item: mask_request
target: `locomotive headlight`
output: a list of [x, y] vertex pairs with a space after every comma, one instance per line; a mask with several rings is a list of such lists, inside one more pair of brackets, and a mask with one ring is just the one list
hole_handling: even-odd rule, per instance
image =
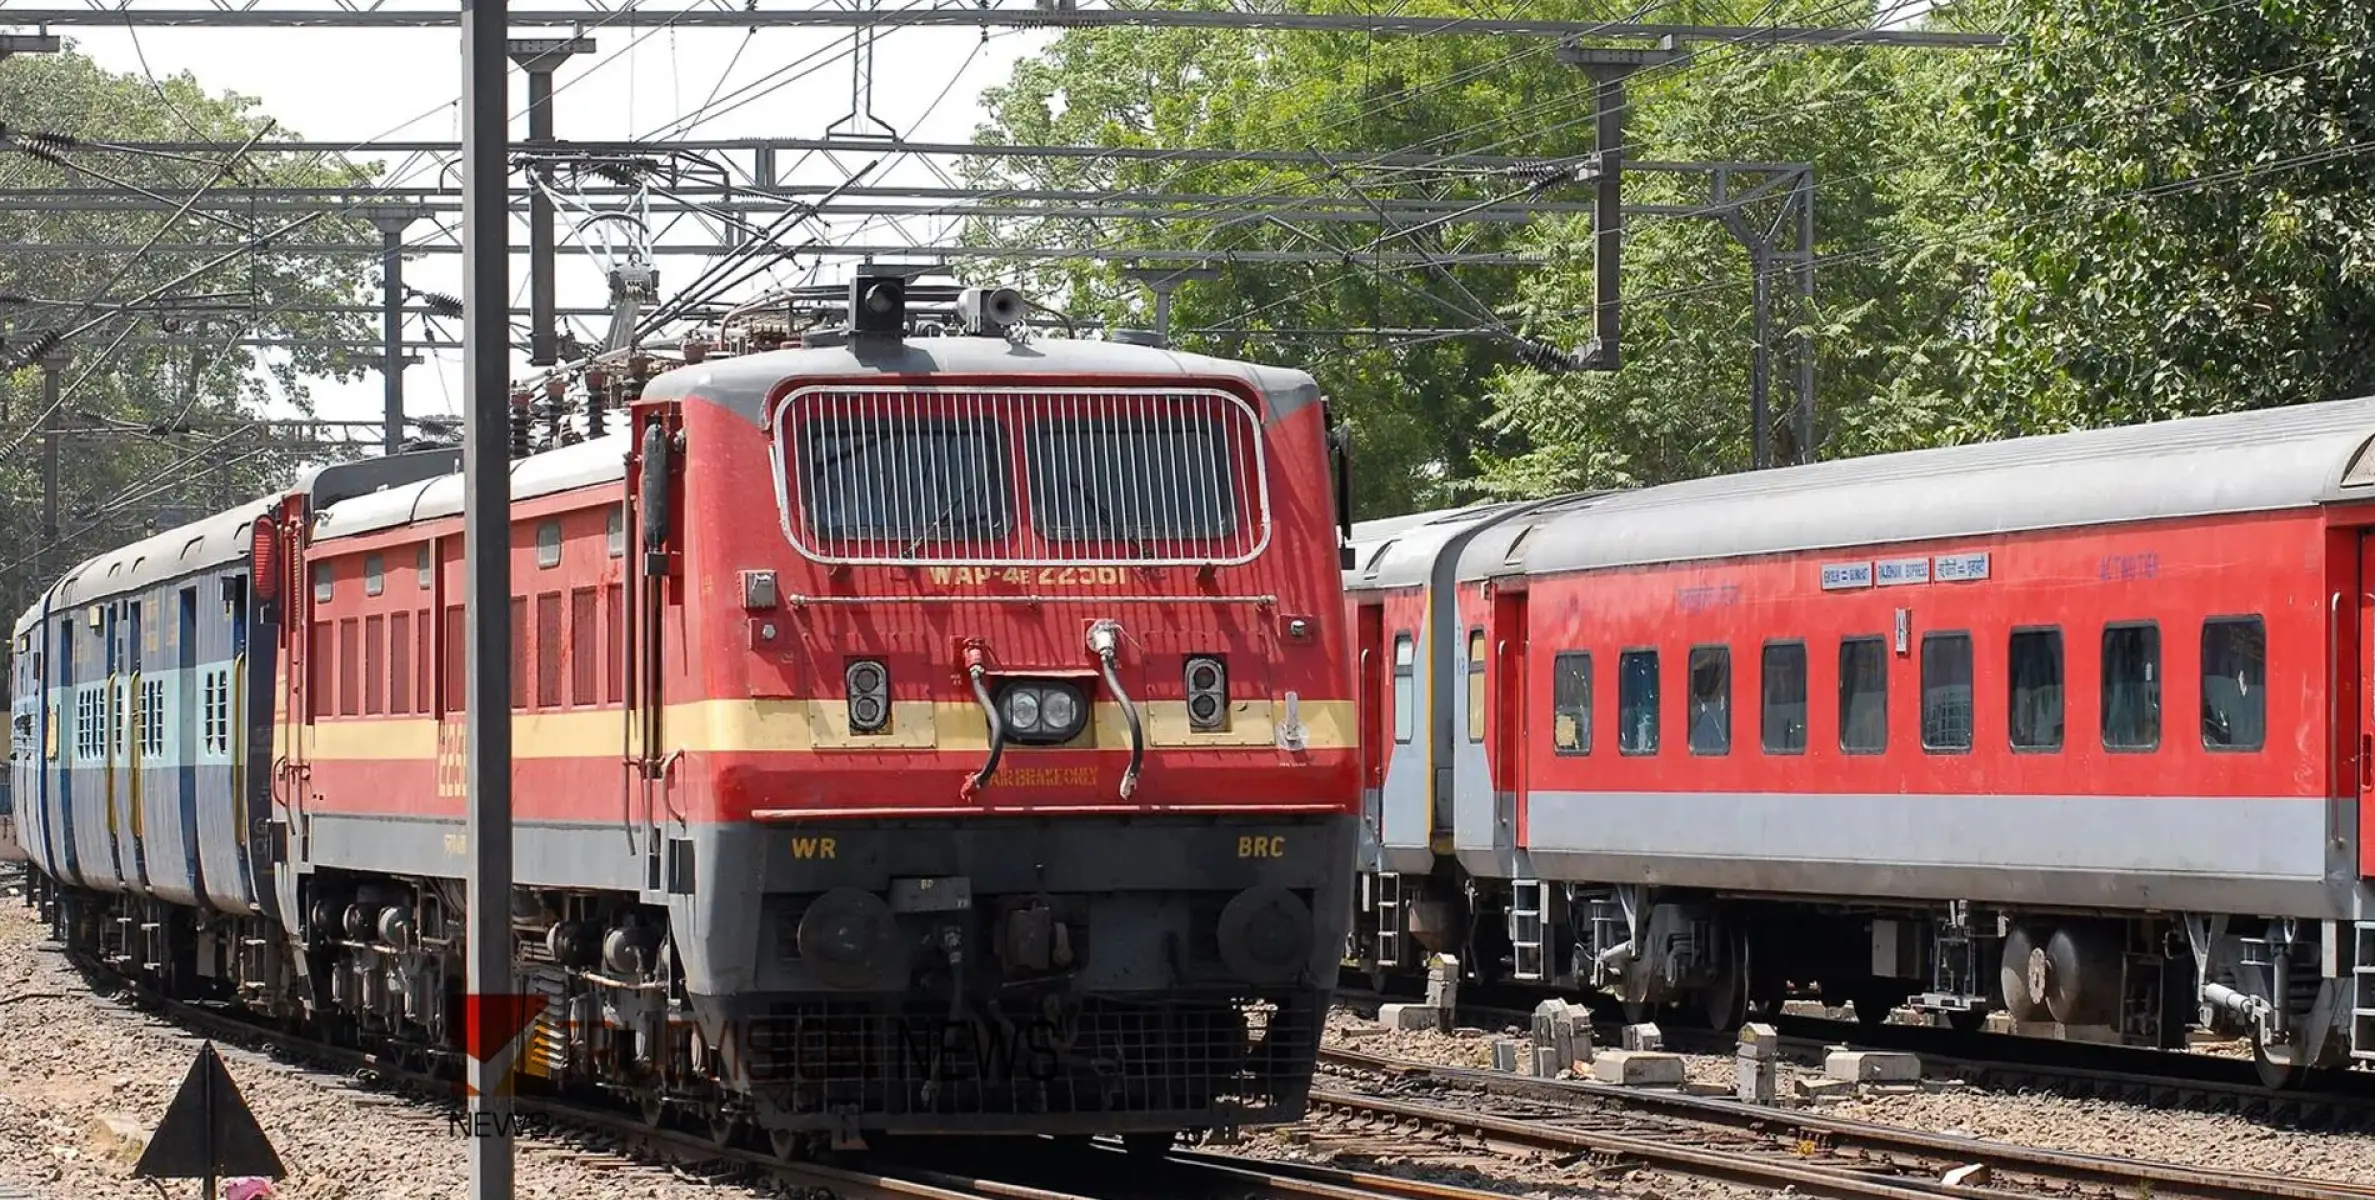
[[1080, 706], [1078, 700], [1068, 689], [1051, 688], [1041, 694], [1041, 708], [1045, 724], [1051, 730], [1070, 730], [1078, 723]]
[[1217, 657], [1194, 657], [1187, 660], [1184, 676], [1188, 715], [1191, 728], [1199, 731], [1212, 731], [1223, 728], [1226, 715], [1228, 691], [1225, 664]]
[[887, 668], [877, 660], [861, 659], [853, 662], [844, 670], [849, 723], [853, 731], [867, 733], [879, 732], [887, 726], [889, 715]]
[[1026, 687], [1018, 687], [1009, 691], [1005, 699], [1004, 716], [1009, 728], [1014, 732], [1027, 734], [1039, 731], [1041, 716], [1041, 705], [1040, 694], [1037, 690]]

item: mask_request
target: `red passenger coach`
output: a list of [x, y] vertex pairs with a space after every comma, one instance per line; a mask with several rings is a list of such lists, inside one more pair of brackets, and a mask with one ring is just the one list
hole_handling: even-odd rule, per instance
[[[519, 985], [549, 1001], [524, 1037], [520, 1070], [549, 1088], [597, 1090], [728, 1139], [756, 1130], [782, 1153], [884, 1133], [1117, 1134], [1151, 1147], [1184, 1130], [1292, 1121], [1302, 1113], [1350, 913], [1357, 810], [1354, 715], [1339, 576], [1341, 465], [1309, 375], [1121, 342], [1027, 337], [1013, 292], [964, 293], [944, 326], [907, 309], [907, 280], [866, 277], [796, 349], [710, 356], [649, 376], [647, 359], [598, 364], [585, 386], [627, 403], [627, 427], [515, 461], [510, 611]], [[370, 1043], [444, 1056], [460, 1039], [464, 865], [464, 587], [459, 476], [391, 459], [364, 487], [296, 489], [249, 518], [216, 518], [224, 545], [239, 541], [221, 595], [241, 616], [218, 679], [207, 642], [188, 681], [196, 757], [270, 807], [208, 877], [228, 889], [254, 846], [257, 911], [276, 937], [93, 878], [115, 861], [96, 815], [44, 817], [44, 844], [93, 846], [53, 889], [62, 926], [121, 910], [153, 917], [182, 981]], [[59, 591], [20, 621], [19, 642], [82, 630], [81, 592]], [[109, 708], [78, 676], [46, 690], [87, 716]], [[157, 542], [203, 555], [216, 542], [174, 534]], [[156, 723], [185, 686], [159, 683]], [[20, 726], [45, 720], [36, 699], [17, 705]], [[53, 791], [96, 789], [60, 770]]]
[[2017, 1031], [2177, 1045], [2199, 1023], [2250, 1035], [2269, 1081], [2375, 1057], [2375, 830], [2361, 796], [2375, 784], [2375, 715], [2367, 706], [2375, 616], [2375, 401], [2352, 401], [1846, 461], [1616, 493], [1424, 515], [1355, 529], [1357, 563], [1344, 576], [1363, 669], [1365, 798], [1382, 835], [1364, 853], [1353, 961], [1375, 971], [1410, 965], [1420, 947], [1459, 953], [1483, 975], [1600, 988], [1641, 1010], [1681, 1002], [1724, 1025], [1797, 989], [1853, 1006], [1869, 1021], [1906, 1002], [1972, 1027], [2002, 1009]]

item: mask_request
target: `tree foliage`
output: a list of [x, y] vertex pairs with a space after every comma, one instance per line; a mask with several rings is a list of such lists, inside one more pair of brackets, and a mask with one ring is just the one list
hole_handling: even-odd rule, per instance
[[[1931, 23], [2008, 33], [2004, 51], [1785, 48], [1704, 43], [1627, 83], [1629, 158], [1812, 163], [1816, 179], [1816, 297], [1800, 306], [1773, 275], [1775, 335], [1810, 334], [1816, 348], [1817, 450], [1829, 456], [2375, 392], [2366, 152], [2375, 148], [2375, 103], [2363, 15], [2329, 0], [2170, 6], [2135, 0], [1969, 0], [1932, 9]], [[1614, 374], [1544, 373], [1495, 332], [1437, 339], [1291, 335], [1284, 331], [1411, 327], [1508, 330], [1563, 348], [1592, 334], [1594, 234], [1588, 216], [1549, 208], [1585, 195], [1566, 187], [1541, 193], [1543, 213], [1527, 225], [1441, 229], [1394, 245], [1539, 252], [1540, 268], [1382, 269], [1357, 254], [1378, 230], [1305, 213], [1284, 221], [1189, 218], [1135, 225], [981, 223], [970, 236], [985, 244], [1331, 249], [1341, 261], [1303, 268], [1241, 262], [1179, 290], [1173, 329], [1189, 348], [1309, 366], [1353, 423], [1360, 457], [1359, 511], [1375, 515], [1489, 494], [1524, 495], [1691, 477], [1750, 465], [1751, 264], [1735, 230], [1704, 216], [1629, 217], [1623, 270], [1625, 366]], [[1199, 31], [1069, 33], [990, 93], [982, 139], [1139, 147], [1513, 153], [1553, 159], [1592, 150], [1590, 84], [1538, 42]], [[1194, 194], [1209, 210], [1224, 196], [1285, 195], [1323, 202], [1421, 196], [1475, 200], [1509, 193], [1512, 180], [1434, 173], [1074, 159], [1028, 170], [984, 157], [975, 178], [1007, 187]], [[1029, 267], [1081, 316], [1145, 325], [1147, 294], [1112, 262]], [[1657, 21], [1842, 25], [1875, 19], [1871, 4], [1786, 1], [1659, 6]], [[1627, 206], [1705, 207], [1705, 179], [1643, 170], [1627, 176]], [[1529, 16], [1617, 20], [1633, 15], [1623, 6], [1570, 0], [1530, 6]], [[1777, 416], [1791, 395], [1778, 355], [1772, 393]], [[1403, 11], [1467, 15], [1464, 6], [1420, 3]]]
[[[341, 344], [371, 336], [365, 318], [321, 309], [364, 300], [375, 261], [367, 254], [296, 253], [275, 249], [223, 253], [300, 215], [266, 205], [199, 204], [176, 213], [193, 196], [260, 186], [350, 189], [371, 181], [377, 168], [282, 154], [149, 154], [113, 148], [116, 144], [159, 141], [245, 143], [268, 128], [253, 101], [234, 95], [208, 96], [189, 75], [161, 79], [111, 74], [78, 53], [0, 59], [0, 107], [9, 137], [0, 149], [0, 278], [0, 490], [0, 600], [20, 602], [50, 580], [33, 573], [40, 528], [43, 368], [32, 357], [63, 333], [59, 428], [61, 542], [44, 564], [50, 577], [84, 556], [280, 485], [304, 449], [252, 426], [270, 397], [305, 404], [305, 380], [353, 376], [363, 369]], [[376, 234], [358, 211], [314, 219], [279, 240], [307, 245], [376, 245]], [[260, 341], [286, 347], [268, 355], [242, 343]]]

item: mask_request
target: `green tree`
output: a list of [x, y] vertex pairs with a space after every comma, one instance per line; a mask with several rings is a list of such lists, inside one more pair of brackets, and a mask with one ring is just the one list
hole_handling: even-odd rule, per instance
[[[357, 188], [376, 177], [377, 168], [278, 153], [159, 155], [112, 149], [111, 144], [156, 141], [243, 143], [268, 130], [252, 99], [208, 95], [187, 75], [161, 79], [108, 73], [72, 52], [0, 60], [0, 105], [10, 135], [0, 152], [0, 320], [8, 338], [0, 362], [0, 466], [0, 599], [19, 603], [51, 580], [32, 574], [40, 523], [42, 370], [28, 359], [59, 334], [81, 331], [66, 343], [61, 445], [60, 546], [49, 554], [49, 577], [78, 559], [283, 484], [303, 451], [251, 425], [274, 394], [305, 407], [306, 379], [356, 376], [364, 367], [337, 345], [369, 337], [367, 318], [320, 310], [362, 300], [373, 277], [371, 256], [254, 249], [198, 272], [224, 248], [279, 227], [294, 215], [266, 206], [200, 204], [177, 216], [174, 210], [193, 195], [261, 186]], [[287, 239], [307, 244], [375, 245], [376, 234], [358, 212], [313, 219]], [[241, 345], [249, 340], [287, 344], [272, 355]]]
[[2365, 156], [2375, 145], [2375, 67], [2364, 10], [2334, 1], [2174, 7], [2124, 0], [1989, 0], [1966, 6], [1965, 19], [1990, 21], [2011, 33], [2011, 52], [1961, 78], [1957, 106], [1978, 131], [1966, 169], [1988, 209], [1969, 211], [1956, 234], [1989, 263], [1969, 342], [1973, 388], [1965, 436], [1996, 436], [2362, 395], [2375, 390], [2375, 232], [2364, 219], [2372, 195]]

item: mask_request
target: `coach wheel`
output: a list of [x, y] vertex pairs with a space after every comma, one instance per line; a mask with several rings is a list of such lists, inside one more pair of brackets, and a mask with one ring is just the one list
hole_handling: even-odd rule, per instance
[[1744, 939], [1735, 935], [1726, 942], [1727, 957], [1714, 982], [1700, 990], [1702, 1012], [1711, 1028], [1718, 1032], [1728, 1032], [1738, 1028], [1746, 1019], [1749, 993], [1749, 953]]

